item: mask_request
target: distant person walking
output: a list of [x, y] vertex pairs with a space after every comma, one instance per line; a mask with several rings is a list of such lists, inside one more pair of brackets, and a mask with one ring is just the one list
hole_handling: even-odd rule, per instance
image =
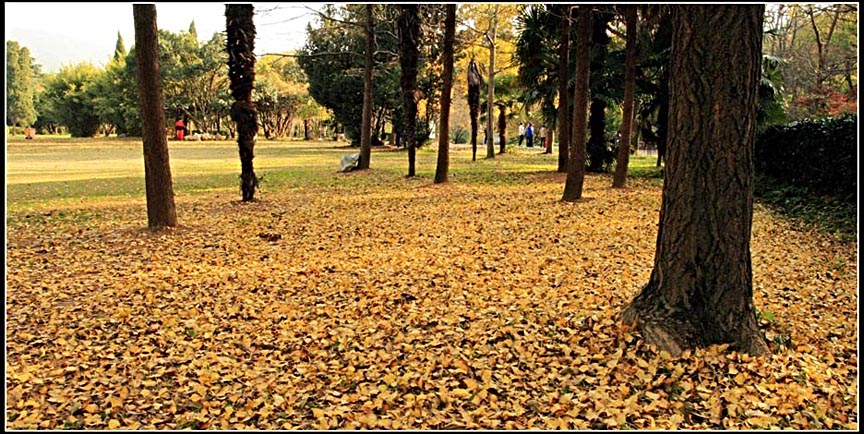
[[539, 143], [541, 147], [545, 148], [546, 146], [547, 128], [543, 125], [541, 125], [541, 129], [540, 127], [538, 138], [539, 136]]
[[176, 140], [181, 141], [185, 140], [184, 139], [185, 126], [183, 122], [182, 118], [178, 118], [175, 123], [175, 126]]
[[530, 121], [527, 126], [525, 132], [525, 136], [527, 141], [527, 145], [528, 149], [533, 147], [533, 143], [534, 133], [533, 125]]
[[518, 133], [518, 145], [516, 146], [521, 146], [525, 137], [525, 127], [523, 122], [519, 122]]

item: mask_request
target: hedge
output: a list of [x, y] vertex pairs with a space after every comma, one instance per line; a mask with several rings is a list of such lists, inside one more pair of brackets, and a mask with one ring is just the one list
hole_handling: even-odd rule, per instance
[[799, 187], [805, 188], [816, 193], [836, 197], [845, 201], [855, 202], [857, 189], [857, 115], [849, 115], [839, 118], [828, 118], [813, 120], [808, 119], [781, 126], [770, 127], [757, 136], [754, 152], [755, 168], [758, 172]]

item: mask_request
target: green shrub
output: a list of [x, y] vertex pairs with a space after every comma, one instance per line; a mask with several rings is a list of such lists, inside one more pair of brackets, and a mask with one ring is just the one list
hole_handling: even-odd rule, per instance
[[469, 131], [463, 127], [457, 126], [452, 128], [450, 132], [450, 136], [452, 143], [457, 144], [462, 143], [466, 143], [468, 140]]
[[805, 188], [815, 193], [832, 196], [847, 202], [856, 201], [857, 183], [857, 158], [856, 154], [857, 140], [857, 115], [848, 115], [840, 118], [828, 118], [813, 120], [804, 120], [784, 126], [770, 127], [757, 136], [754, 153], [755, 167], [758, 172], [788, 183], [793, 186]]

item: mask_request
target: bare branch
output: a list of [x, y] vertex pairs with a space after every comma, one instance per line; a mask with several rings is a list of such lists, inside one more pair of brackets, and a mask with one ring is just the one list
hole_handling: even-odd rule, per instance
[[303, 6], [303, 7], [317, 15], [322, 19], [343, 24], [353, 26], [360, 27], [364, 26], [362, 24], [355, 22], [347, 21], [335, 18], [324, 13], [320, 11], [314, 9], [306, 5]]

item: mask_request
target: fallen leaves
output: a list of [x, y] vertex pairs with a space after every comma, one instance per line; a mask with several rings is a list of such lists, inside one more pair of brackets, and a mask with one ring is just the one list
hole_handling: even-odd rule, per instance
[[551, 177], [539, 182], [454, 183], [437, 188], [381, 171], [352, 175], [352, 185], [288, 190], [245, 205], [212, 193], [178, 198], [178, 214], [185, 227], [157, 233], [128, 229], [140, 225], [140, 203], [101, 208], [97, 221], [43, 215], [38, 223], [15, 213], [8, 215], [7, 282], [7, 426], [17, 429], [654, 429], [857, 429], [856, 246], [839, 244], [819, 234], [798, 232], [763, 211], [755, 212], [753, 246], [755, 303], [761, 311], [774, 355], [755, 359], [719, 346], [687, 352], [678, 358], [656, 353], [617, 321], [617, 315], [649, 278], [661, 191], [655, 184], [635, 182], [628, 190], [611, 191], [606, 177], [588, 176], [585, 194], [592, 200], [567, 205], [559, 202], [561, 179]]

